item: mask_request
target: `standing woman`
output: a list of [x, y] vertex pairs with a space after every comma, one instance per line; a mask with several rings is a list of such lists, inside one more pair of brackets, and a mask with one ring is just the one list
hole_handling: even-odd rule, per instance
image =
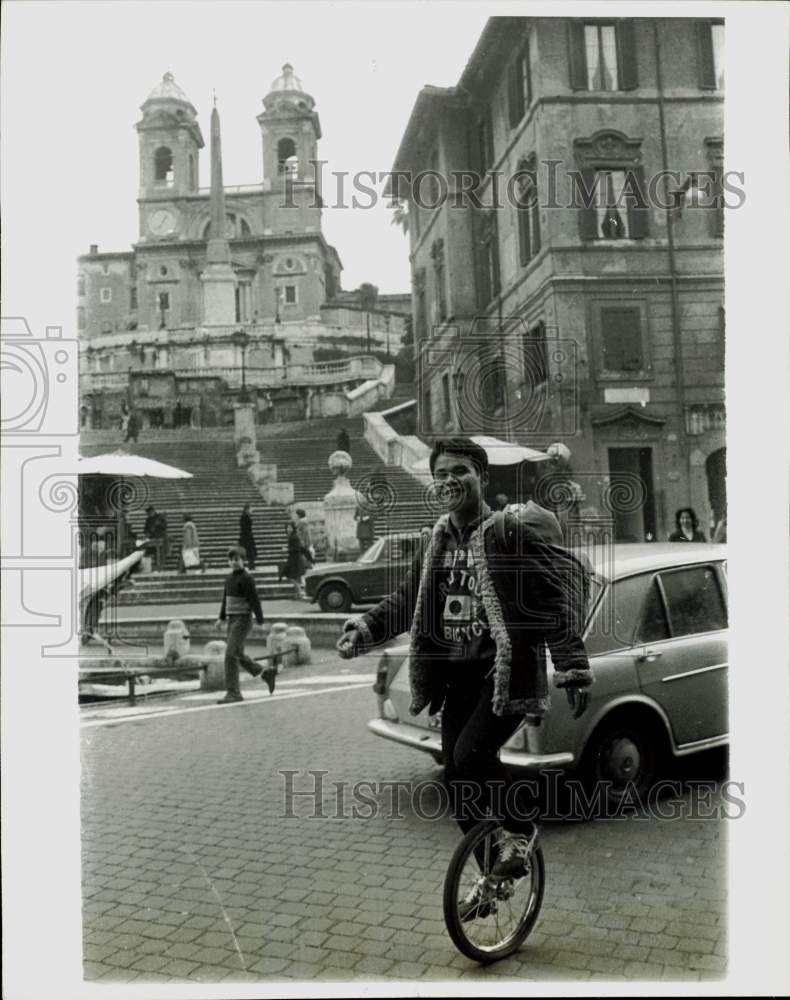
[[184, 521], [182, 531], [182, 547], [179, 568], [179, 573], [186, 573], [189, 568], [199, 568], [205, 573], [205, 566], [200, 557], [199, 548], [199, 539], [197, 529], [191, 514], [184, 514]]
[[302, 540], [295, 524], [290, 522], [286, 527], [288, 556], [286, 565], [285, 576], [294, 583], [297, 598], [302, 599], [305, 595], [303, 582], [309, 555], [303, 545]]
[[250, 503], [244, 505], [240, 519], [239, 536], [238, 543], [244, 550], [248, 565], [249, 570], [254, 570], [257, 557], [257, 549], [254, 538]]
[[675, 516], [676, 524], [676, 530], [669, 535], [668, 541], [673, 542], [707, 542], [707, 539], [702, 531], [698, 529], [698, 518], [693, 508], [688, 507], [686, 508], [681, 508], [677, 511]]

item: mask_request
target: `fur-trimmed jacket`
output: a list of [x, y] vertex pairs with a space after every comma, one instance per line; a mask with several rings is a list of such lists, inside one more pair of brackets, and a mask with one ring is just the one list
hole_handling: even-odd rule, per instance
[[[583, 626], [556, 571], [556, 550], [542, 539], [539, 533], [511, 516], [505, 520], [504, 552], [496, 539], [495, 515], [488, 515], [470, 535], [467, 545], [477, 567], [480, 595], [495, 645], [493, 710], [496, 715], [517, 714], [541, 717], [549, 708], [545, 645], [551, 650], [557, 687], [585, 687], [593, 682], [588, 660], [580, 634]], [[441, 516], [434, 526], [429, 544], [417, 555], [403, 583], [390, 595], [364, 615], [346, 621], [345, 629], [358, 628], [365, 646], [379, 645], [408, 630], [410, 634], [411, 715], [418, 715], [427, 705], [432, 715], [442, 707], [450, 668], [436, 635], [441, 635], [441, 606], [437, 584], [443, 577], [448, 515]]]

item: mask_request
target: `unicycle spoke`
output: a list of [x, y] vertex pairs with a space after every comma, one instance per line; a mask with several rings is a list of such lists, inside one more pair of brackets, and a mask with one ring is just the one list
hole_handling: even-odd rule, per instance
[[536, 922], [542, 901], [544, 882], [544, 867], [541, 849], [535, 836], [529, 847], [522, 876], [498, 878], [490, 874], [496, 857], [495, 837], [502, 831], [497, 821], [484, 821], [468, 832], [456, 849], [449, 865], [444, 888], [444, 911], [446, 924], [452, 940], [463, 954], [479, 962], [489, 962], [513, 953], [527, 937]]

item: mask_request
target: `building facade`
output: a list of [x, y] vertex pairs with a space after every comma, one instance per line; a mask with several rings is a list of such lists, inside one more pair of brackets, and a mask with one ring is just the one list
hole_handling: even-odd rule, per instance
[[715, 21], [673, 18], [591, 19], [491, 18], [456, 87], [425, 87], [419, 94], [393, 168], [392, 192], [409, 202], [414, 330], [419, 358], [418, 402], [421, 433], [429, 437], [450, 432], [484, 433], [540, 448], [559, 441], [571, 450], [572, 479], [581, 487], [580, 504], [591, 515], [613, 513], [618, 541], [666, 538], [678, 507], [693, 505], [706, 529], [725, 513], [724, 308], [723, 251], [723, 25]]
[[[337, 251], [324, 240], [321, 223], [322, 203], [315, 167], [321, 130], [315, 103], [287, 63], [264, 99], [258, 121], [262, 144], [262, 176], [257, 184], [231, 188], [222, 185], [217, 118], [216, 157], [212, 154], [212, 187], [219, 183], [221, 198], [213, 198], [211, 188], [200, 186], [200, 152], [205, 145], [194, 106], [169, 72], [143, 103], [136, 127], [139, 139], [138, 240], [129, 252], [105, 253], [94, 246], [78, 260], [78, 328], [81, 341], [81, 399], [83, 427], [102, 427], [118, 422], [123, 404], [137, 409], [145, 426], [216, 426], [232, 422], [232, 405], [243, 384], [257, 395], [261, 420], [316, 415], [317, 391], [339, 394], [360, 384], [363, 371], [369, 374], [375, 366], [360, 359], [372, 351], [384, 351], [391, 339], [399, 349], [409, 310], [377, 310], [369, 331], [357, 311], [334, 301], [341, 291], [341, 263]], [[228, 245], [219, 252], [225, 287], [210, 277], [217, 264], [209, 255], [214, 204], [221, 201], [218, 240]], [[313, 365], [320, 353], [359, 359], [343, 367]]]

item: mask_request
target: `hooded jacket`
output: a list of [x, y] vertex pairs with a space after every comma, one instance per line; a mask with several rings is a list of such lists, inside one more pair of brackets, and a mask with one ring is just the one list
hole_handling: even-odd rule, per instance
[[[557, 687], [586, 687], [593, 681], [581, 635], [583, 625], [568, 598], [568, 589], [558, 575], [555, 545], [562, 535], [552, 513], [537, 508], [529, 524], [512, 515], [506, 516], [503, 547], [496, 542], [495, 515], [487, 515], [469, 537], [468, 546], [477, 567], [480, 595], [495, 645], [493, 708], [495, 715], [518, 714], [541, 717], [550, 707], [544, 646], [551, 650]], [[433, 715], [443, 704], [450, 669], [437, 638], [440, 633], [441, 609], [437, 585], [444, 575], [443, 561], [448, 515], [441, 516], [434, 527], [429, 545], [416, 557], [403, 583], [370, 612], [346, 622], [345, 629], [358, 628], [366, 646], [388, 641], [403, 632], [410, 631], [410, 655], [411, 715], [417, 715], [428, 705]]]

